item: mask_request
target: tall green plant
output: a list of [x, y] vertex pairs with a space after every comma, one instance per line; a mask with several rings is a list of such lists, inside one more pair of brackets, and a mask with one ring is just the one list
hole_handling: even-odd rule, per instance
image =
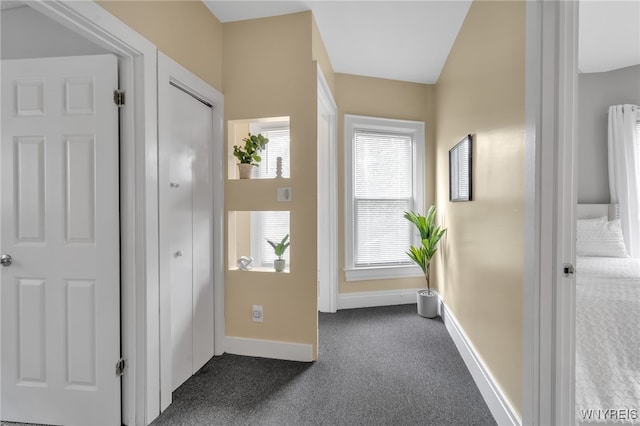
[[236, 145], [232, 146], [234, 150], [233, 155], [243, 164], [251, 164], [257, 166], [262, 159], [259, 154], [270, 140], [261, 134], [253, 135], [249, 133], [247, 138], [242, 139], [245, 143], [244, 147]]
[[415, 225], [420, 234], [421, 240], [421, 244], [419, 247], [411, 246], [407, 254], [423, 271], [425, 275], [429, 294], [431, 294], [430, 281], [430, 263], [437, 250], [437, 246], [440, 240], [447, 230], [435, 225], [436, 208], [435, 205], [431, 205], [425, 217], [414, 212], [404, 212], [404, 217]]

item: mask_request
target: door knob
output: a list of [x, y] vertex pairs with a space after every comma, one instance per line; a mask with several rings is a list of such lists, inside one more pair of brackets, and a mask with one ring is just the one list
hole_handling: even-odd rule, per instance
[[182, 257], [183, 255], [183, 251], [181, 250], [179, 250], [175, 252], [175, 257]]
[[11, 265], [12, 263], [12, 259], [11, 255], [6, 254], [2, 254], [0, 257], [0, 264], [5, 267], [7, 267]]

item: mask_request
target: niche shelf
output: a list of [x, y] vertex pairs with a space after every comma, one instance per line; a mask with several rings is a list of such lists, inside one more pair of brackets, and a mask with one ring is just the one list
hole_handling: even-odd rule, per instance
[[254, 134], [260, 133], [270, 139], [265, 149], [259, 154], [262, 158], [259, 166], [252, 168], [252, 180], [273, 179], [277, 178], [277, 158], [281, 157], [281, 178], [290, 178], [290, 122], [289, 117], [270, 117], [253, 119], [233, 120], [228, 121], [228, 180], [239, 180], [238, 161], [233, 155], [235, 145], [243, 147], [245, 143], [241, 140], [247, 137], [249, 133]]
[[[268, 244], [267, 240], [279, 243], [285, 235], [289, 234], [290, 212], [285, 210], [253, 210], [249, 211], [229, 211], [228, 216], [228, 270], [242, 272], [271, 272], [276, 273], [273, 265], [273, 261], [276, 257], [273, 248]], [[254, 258], [251, 270], [241, 270], [238, 266], [238, 260], [243, 256]], [[289, 258], [290, 250], [288, 247], [283, 257], [287, 260], [285, 270], [277, 273], [288, 273], [290, 269]]]

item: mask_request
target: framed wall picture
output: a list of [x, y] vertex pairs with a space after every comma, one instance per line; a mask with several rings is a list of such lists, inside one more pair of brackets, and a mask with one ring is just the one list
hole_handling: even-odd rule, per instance
[[449, 200], [453, 202], [468, 201], [472, 201], [472, 135], [469, 134], [449, 151]]

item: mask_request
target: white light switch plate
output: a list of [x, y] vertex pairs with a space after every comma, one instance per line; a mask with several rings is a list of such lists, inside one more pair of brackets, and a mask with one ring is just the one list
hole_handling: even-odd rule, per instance
[[277, 190], [277, 201], [282, 202], [287, 202], [291, 201], [291, 197], [292, 195], [291, 191], [291, 187], [278, 187]]

